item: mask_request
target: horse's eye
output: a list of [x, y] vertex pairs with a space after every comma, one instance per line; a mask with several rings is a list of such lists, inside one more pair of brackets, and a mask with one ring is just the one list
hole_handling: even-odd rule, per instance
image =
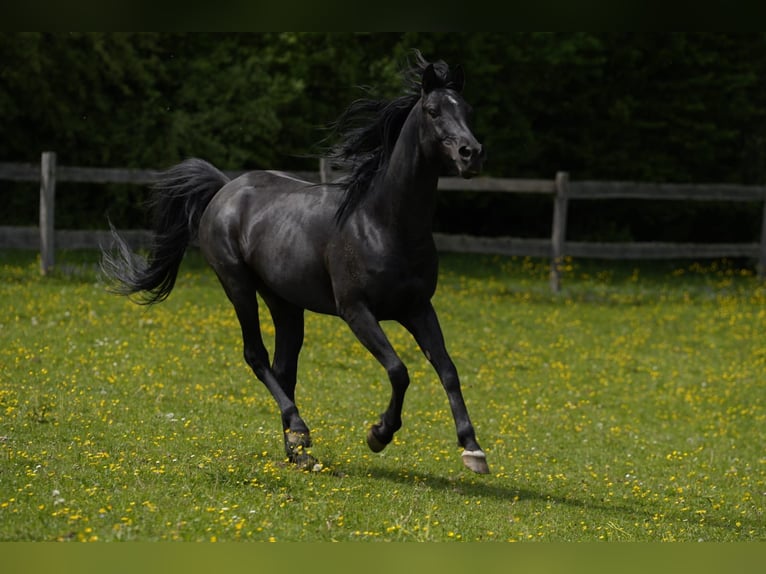
[[431, 118], [437, 118], [439, 115], [439, 110], [435, 108], [427, 108], [427, 112]]

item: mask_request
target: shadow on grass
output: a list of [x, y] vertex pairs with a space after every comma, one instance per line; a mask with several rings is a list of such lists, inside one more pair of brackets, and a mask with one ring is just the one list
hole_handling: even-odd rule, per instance
[[[417, 473], [417, 482], [433, 489], [448, 492], [454, 492], [456, 496], [468, 496], [480, 498], [489, 498], [510, 503], [524, 501], [552, 503], [577, 509], [588, 510], [615, 516], [631, 522], [640, 522], [651, 521], [656, 514], [660, 514], [664, 523], [693, 524], [703, 528], [714, 528], [732, 530], [735, 523], [739, 523], [738, 530], [744, 533], [762, 531], [763, 525], [754, 519], [750, 520], [743, 517], [707, 516], [701, 521], [689, 512], [680, 512], [666, 508], [621, 504], [554, 494], [526, 489], [515, 486], [507, 486], [483, 482], [481, 478], [466, 473], [450, 478], [429, 473]], [[373, 466], [366, 471], [373, 479], [379, 479], [406, 486], [412, 486], [417, 483], [412, 475], [394, 471], [388, 468]]]
[[[367, 471], [370, 476], [404, 485], [422, 484], [436, 490], [451, 491], [457, 495], [487, 498], [511, 502], [516, 501], [537, 500], [545, 502], [553, 502], [577, 507], [619, 510], [620, 507], [599, 505], [569, 497], [538, 492], [512, 486], [507, 486], [482, 482], [484, 478], [475, 477], [467, 472], [449, 478], [429, 473], [417, 473], [417, 480], [410, 474], [398, 473], [387, 468], [379, 467], [372, 467]], [[633, 510], [624, 506], [623, 510]]]
[[[690, 511], [681, 511], [639, 502], [633, 505], [622, 501], [605, 501], [594, 498], [557, 494], [510, 485], [499, 484], [491, 478], [475, 476], [467, 471], [447, 477], [431, 473], [407, 472], [384, 467], [376, 464], [360, 466], [325, 461], [330, 464], [321, 475], [342, 480], [389, 482], [392, 491], [400, 487], [416, 487], [429, 488], [458, 498], [469, 497], [512, 504], [523, 502], [551, 504], [592, 513], [593, 519], [607, 525], [612, 520], [617, 523], [652, 523], [658, 516], [667, 529], [695, 527], [705, 532], [705, 538], [713, 541], [718, 538], [715, 531], [726, 532], [725, 540], [762, 539], [763, 525], [756, 519], [730, 514], [706, 515], [703, 519]], [[265, 475], [254, 468], [251, 459], [252, 453], [222, 463], [213, 464], [202, 470], [195, 468], [190, 470], [216, 489], [230, 490], [253, 489], [264, 491], [292, 500], [294, 494], [285, 490], [285, 483], [278, 477], [290, 472], [295, 478], [303, 475], [308, 480], [318, 473], [300, 469], [285, 460], [272, 463], [279, 471]]]

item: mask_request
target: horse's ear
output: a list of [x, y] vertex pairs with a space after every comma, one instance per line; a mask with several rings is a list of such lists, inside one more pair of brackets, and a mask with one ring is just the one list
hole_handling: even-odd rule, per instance
[[433, 64], [429, 64], [423, 72], [421, 84], [422, 90], [424, 94], [427, 94], [437, 87], [438, 83], [438, 79]]
[[458, 92], [462, 92], [464, 86], [465, 80], [463, 68], [458, 63], [454, 68], [451, 73], [451, 87]]

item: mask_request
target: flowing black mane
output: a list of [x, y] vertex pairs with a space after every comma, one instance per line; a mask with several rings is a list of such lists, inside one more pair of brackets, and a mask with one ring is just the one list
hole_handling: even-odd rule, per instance
[[[415, 63], [403, 71], [404, 94], [391, 100], [361, 99], [354, 101], [339, 117], [334, 127], [340, 141], [330, 153], [330, 159], [350, 166], [350, 174], [339, 183], [345, 195], [336, 213], [336, 222], [341, 223], [358, 206], [377, 174], [385, 172], [389, 160], [404, 123], [410, 112], [421, 96], [421, 80], [423, 71], [431, 64], [415, 49]], [[438, 83], [437, 88], [453, 88], [452, 72], [444, 61], [440, 60], [433, 63]]]

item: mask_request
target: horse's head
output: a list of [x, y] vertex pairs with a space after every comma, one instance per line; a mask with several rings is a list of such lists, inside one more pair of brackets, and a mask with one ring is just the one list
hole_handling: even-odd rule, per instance
[[442, 61], [426, 66], [422, 76], [420, 101], [423, 121], [421, 123], [421, 139], [430, 151], [440, 157], [448, 172], [468, 179], [480, 172], [485, 155], [484, 148], [473, 134], [470, 127], [471, 109], [461, 95], [464, 83], [464, 77], [462, 69], [459, 65], [450, 72]]

